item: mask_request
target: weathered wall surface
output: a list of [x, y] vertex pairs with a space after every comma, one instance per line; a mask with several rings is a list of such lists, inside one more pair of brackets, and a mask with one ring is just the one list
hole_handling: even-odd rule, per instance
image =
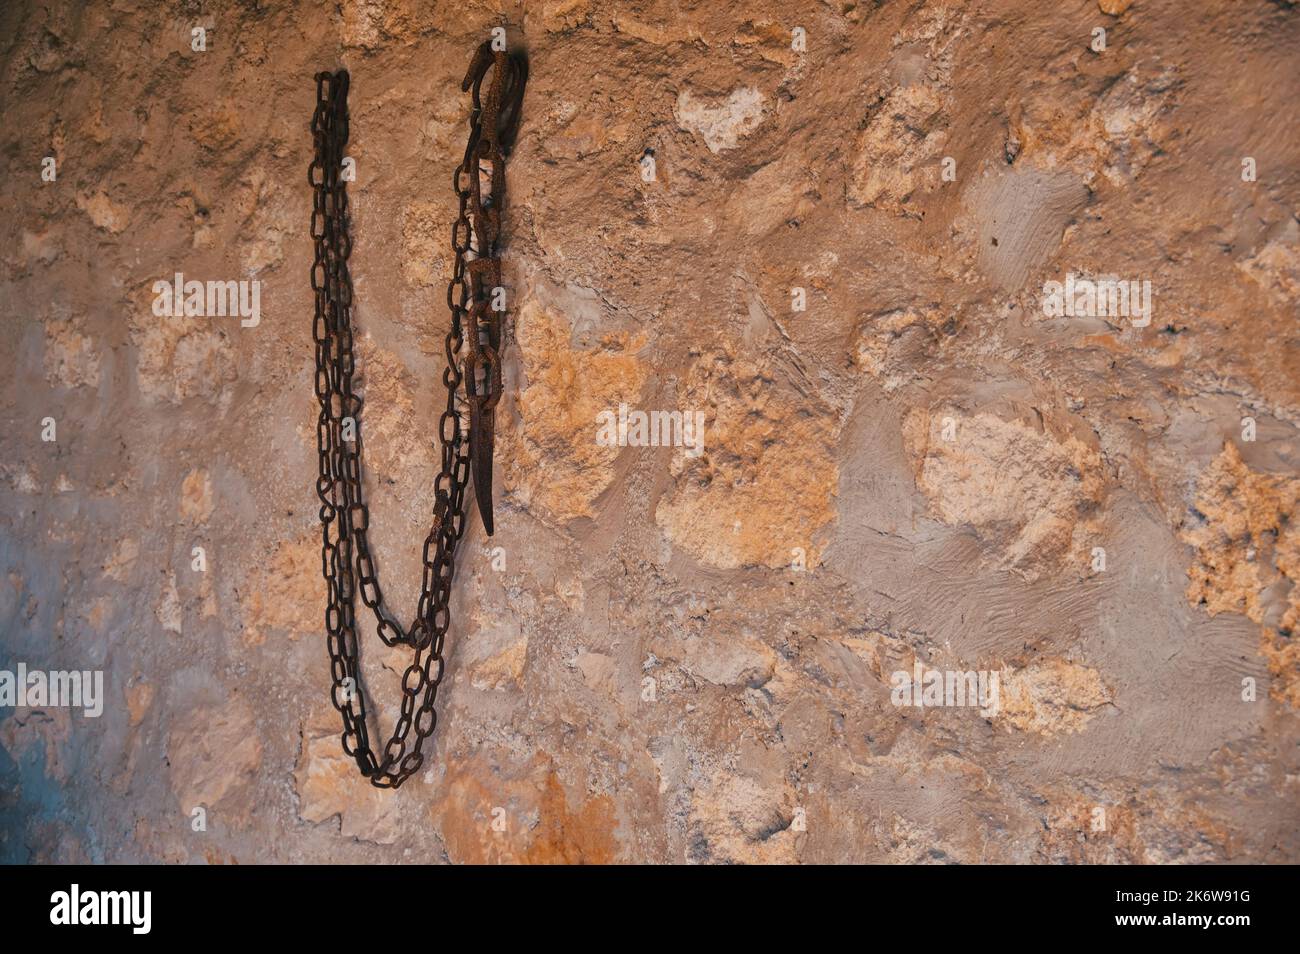
[[[0, 668], [103, 670], [104, 715], [46, 705], [0, 706], [0, 859], [103, 861], [1300, 861], [1300, 656], [1294, 638], [1300, 607], [1300, 318], [1300, 15], [1290, 2], [1184, 3], [1168, 0], [665, 3], [117, 2], [8, 2], [0, 10], [3, 161], [0, 509]], [[509, 174], [507, 271], [513, 302], [499, 440], [497, 535], [489, 542], [475, 520], [461, 555], [438, 731], [427, 771], [394, 794], [368, 788], [341, 754], [329, 696], [315, 507], [308, 168], [314, 71], [351, 70], [354, 232], [368, 482], [380, 574], [393, 605], [413, 611], [434, 470], [453, 193], [467, 110], [458, 85], [474, 45], [505, 23], [532, 59], [523, 126]], [[154, 316], [152, 283], [179, 272], [192, 279], [261, 281], [261, 319]], [[894, 705], [893, 674], [915, 667], [1000, 673], [998, 710]], [[620, 407], [704, 413], [703, 449], [598, 444], [597, 416]], [[1150, 281], [1150, 324], [1138, 316], [1049, 314], [1050, 283], [1073, 277]], [[387, 732], [405, 659], [366, 635], [367, 686]]]

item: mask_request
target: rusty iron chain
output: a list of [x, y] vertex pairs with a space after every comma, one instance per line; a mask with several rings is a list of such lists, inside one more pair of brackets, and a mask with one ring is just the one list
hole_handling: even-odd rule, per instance
[[[361, 396], [354, 391], [353, 288], [348, 261], [352, 250], [343, 162], [349, 131], [347, 70], [316, 74], [317, 100], [311, 127], [316, 152], [307, 174], [314, 193], [311, 232], [315, 250], [310, 282], [314, 293], [315, 391], [319, 402], [317, 491], [322, 532], [322, 571], [328, 590], [325, 624], [332, 679], [331, 701], [343, 719], [342, 747], [374, 785], [396, 788], [423, 765], [422, 745], [433, 733], [437, 719], [434, 705], [444, 670], [444, 641], [450, 622], [449, 608], [456, 545], [466, 530], [464, 498], [472, 476], [479, 511], [488, 535], [493, 533], [491, 479], [495, 408], [502, 394], [500, 352], [505, 315], [499, 255], [505, 189], [504, 164], [517, 130], [527, 69], [524, 57], [495, 51], [487, 41], [477, 48], [461, 89], [473, 95], [465, 156], [452, 177], [460, 209], [452, 230], [454, 266], [446, 297], [452, 318], [445, 341], [447, 402], [440, 418], [441, 467], [435, 482], [432, 526], [424, 543], [421, 591], [414, 621], [404, 630], [385, 606], [368, 540], [369, 514], [362, 488]], [[359, 660], [355, 600], [358, 590], [384, 644], [411, 646], [415, 657], [403, 675], [400, 715], [380, 758], [371, 749]], [[462, 420], [461, 404], [468, 406], [468, 428]], [[485, 93], [482, 86], [490, 70], [493, 75]]]

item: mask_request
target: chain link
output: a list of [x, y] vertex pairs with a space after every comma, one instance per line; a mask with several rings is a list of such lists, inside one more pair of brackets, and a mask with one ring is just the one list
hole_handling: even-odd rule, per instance
[[[498, 308], [500, 223], [505, 194], [504, 165], [517, 128], [527, 70], [524, 58], [494, 50], [487, 41], [477, 49], [461, 89], [473, 92], [466, 154], [452, 178], [460, 209], [452, 231], [454, 267], [446, 298], [452, 318], [445, 341], [447, 402], [439, 421], [441, 468], [435, 481], [432, 525], [423, 547], [421, 591], [414, 622], [403, 630], [386, 608], [368, 542], [369, 514], [362, 490], [361, 396], [355, 393], [348, 197], [341, 169], [349, 133], [347, 70], [316, 74], [317, 100], [311, 126], [316, 152], [307, 174], [314, 193], [311, 232], [315, 248], [310, 282], [314, 293], [315, 391], [319, 402], [317, 491], [322, 532], [322, 571], [328, 590], [325, 624], [332, 678], [331, 701], [343, 719], [342, 747], [375, 786], [396, 788], [423, 765], [422, 746], [436, 726], [435, 698], [444, 673], [443, 645], [450, 622], [449, 607], [456, 545], [466, 530], [464, 498], [472, 476], [481, 517], [489, 536], [493, 531], [490, 491], [495, 409], [502, 392], [499, 354], [505, 311]], [[384, 644], [411, 646], [415, 657], [403, 675], [400, 713], [392, 735], [378, 757], [371, 748], [359, 660], [355, 600], [358, 590]], [[461, 399], [468, 405], [468, 429], [457, 406]], [[481, 85], [490, 69], [493, 77], [485, 97]]]

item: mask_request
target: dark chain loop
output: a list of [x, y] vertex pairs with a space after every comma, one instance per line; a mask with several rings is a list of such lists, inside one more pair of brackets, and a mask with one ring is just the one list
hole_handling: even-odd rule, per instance
[[[522, 57], [507, 55], [484, 43], [476, 52], [462, 89], [474, 92], [467, 149], [453, 179], [460, 207], [452, 233], [454, 266], [447, 296], [452, 321], [445, 341], [447, 402], [438, 424], [442, 465], [435, 481], [432, 525], [423, 547], [421, 592], [414, 622], [404, 631], [386, 610], [368, 540], [369, 514], [362, 490], [360, 418], [363, 400], [353, 389], [354, 368], [348, 198], [341, 170], [348, 137], [348, 71], [316, 74], [317, 102], [311, 125], [316, 152], [307, 174], [314, 195], [310, 233], [316, 249], [310, 279], [315, 298], [313, 331], [316, 359], [315, 392], [319, 401], [318, 438], [320, 519], [322, 527], [322, 572], [329, 590], [325, 619], [332, 677], [331, 702], [343, 717], [342, 747], [375, 786], [396, 788], [423, 765], [422, 743], [433, 734], [437, 719], [434, 704], [444, 671], [444, 643], [450, 620], [449, 606], [456, 545], [465, 532], [465, 494], [473, 474], [479, 508], [487, 533], [492, 534], [491, 497], [493, 410], [501, 397], [500, 350], [504, 310], [498, 310], [500, 218], [505, 196], [504, 163], [516, 130], [527, 69]], [[356, 593], [375, 618], [378, 635], [386, 645], [410, 645], [415, 657], [403, 674], [400, 713], [394, 732], [378, 758], [371, 748], [359, 663], [355, 603]], [[462, 381], [469, 410], [468, 435], [457, 407]], [[480, 88], [489, 68], [494, 74], [485, 99]]]

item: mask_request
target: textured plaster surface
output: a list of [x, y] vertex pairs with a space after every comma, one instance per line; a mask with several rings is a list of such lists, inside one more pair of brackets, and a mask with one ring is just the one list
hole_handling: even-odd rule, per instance
[[[1300, 516], [1300, 15], [1290, 2], [833, 2], [185, 3], [114, 1], [0, 6], [3, 196], [0, 232], [0, 666], [104, 671], [103, 716], [50, 706], [0, 707], [0, 861], [900, 862], [1300, 862]], [[350, 69], [358, 348], [373, 539], [386, 596], [406, 617], [414, 608], [436, 465], [453, 168], [462, 154], [467, 103], [458, 86], [472, 48], [503, 23], [532, 60], [522, 130], [509, 167], [506, 272], [512, 309], [498, 422], [497, 535], [487, 540], [475, 516], [459, 557], [448, 662], [428, 769], [395, 794], [375, 791], [342, 755], [329, 698], [318, 543], [307, 168], [316, 70]], [[1152, 321], [1044, 314], [1044, 285], [1070, 275], [1151, 281]], [[262, 319], [154, 316], [152, 284], [177, 272], [198, 280], [260, 280]], [[999, 710], [894, 705], [892, 674], [916, 668], [999, 673]], [[703, 448], [601, 445], [596, 416], [620, 408], [704, 413]], [[363, 661], [381, 732], [392, 726], [404, 657], [366, 633]]]

